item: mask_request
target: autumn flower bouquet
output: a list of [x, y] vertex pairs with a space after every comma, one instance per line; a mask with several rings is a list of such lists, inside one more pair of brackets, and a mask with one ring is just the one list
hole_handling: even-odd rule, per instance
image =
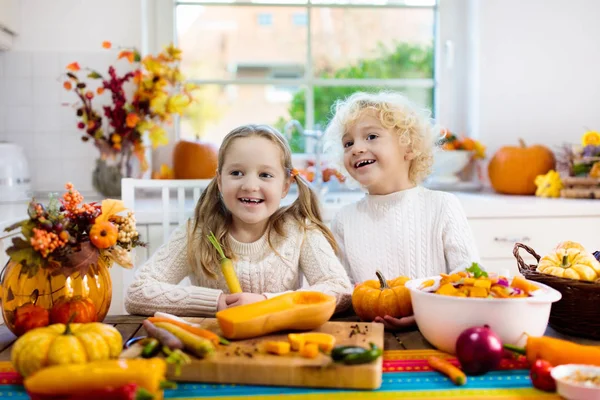
[[100, 203], [82, 203], [84, 197], [68, 182], [65, 192], [60, 199], [52, 195], [46, 206], [32, 199], [27, 210], [29, 218], [6, 228], [8, 232], [20, 230], [20, 235], [12, 238], [12, 245], [6, 251], [10, 259], [3, 273], [2, 286], [2, 305], [4, 318], [11, 330], [18, 335], [32, 328], [60, 322], [65, 323], [70, 319], [75, 322], [90, 322], [103, 320], [110, 305], [112, 294], [112, 287], [108, 268], [115, 262], [125, 268], [133, 268], [129, 251], [142, 244], [133, 213], [128, 211], [126, 215], [118, 214], [127, 211], [121, 201], [108, 199]]
[[[193, 101], [192, 90], [196, 87], [191, 84], [183, 84], [183, 77], [179, 69], [182, 52], [171, 44], [157, 55], [142, 56], [136, 48], [120, 49], [116, 60], [127, 60], [134, 69], [120, 76], [113, 65], [108, 68], [108, 75], [104, 75], [95, 70], [81, 67], [77, 61], [68, 65], [63, 85], [66, 90], [75, 92], [79, 100], [74, 106], [78, 120], [77, 126], [83, 132], [82, 140], [93, 142], [100, 152], [99, 165], [94, 175], [94, 184], [101, 193], [110, 196], [120, 195], [120, 176], [133, 177], [132, 159], [138, 159], [140, 172], [145, 172], [149, 167], [146, 155], [145, 137], [154, 148], [168, 144], [168, 134], [164, 126], [171, 124], [174, 115], [182, 115], [185, 110]], [[94, 107], [96, 98], [110, 92], [111, 104], [102, 106], [99, 110]], [[104, 170], [98, 169], [107, 164], [107, 160], [117, 161], [114, 168], [106, 172], [104, 177], [98, 175]], [[112, 190], [100, 187], [103, 183], [116, 182], [117, 186]], [[109, 42], [103, 42], [104, 49], [111, 49], [113, 45]], [[94, 84], [84, 81], [83, 76], [98, 83]], [[134, 90], [128, 90], [132, 84]]]
[[467, 137], [460, 137], [446, 129], [442, 129], [442, 138], [439, 140], [439, 144], [442, 148], [442, 149], [450, 151], [455, 150], [464, 150], [473, 152], [473, 159], [485, 159], [485, 152], [486, 148], [482, 143], [474, 139]]

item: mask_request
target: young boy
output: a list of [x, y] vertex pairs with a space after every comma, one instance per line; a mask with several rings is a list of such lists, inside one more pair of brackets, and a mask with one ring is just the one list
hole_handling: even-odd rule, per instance
[[[434, 140], [437, 133], [428, 116], [400, 94], [385, 92], [373, 94], [359, 92], [336, 104], [335, 114], [326, 131], [326, 147], [333, 153], [350, 183], [358, 184], [368, 192], [364, 198], [341, 209], [332, 222], [332, 229], [341, 250], [342, 261], [354, 283], [376, 278], [375, 271], [380, 269], [389, 280], [401, 275], [417, 278], [432, 276], [468, 267], [479, 259], [473, 235], [459, 200], [451, 193], [429, 190], [419, 185], [430, 172], [433, 161]], [[397, 319], [392, 316], [376, 319], [390, 329], [397, 329], [414, 324], [414, 317]]]

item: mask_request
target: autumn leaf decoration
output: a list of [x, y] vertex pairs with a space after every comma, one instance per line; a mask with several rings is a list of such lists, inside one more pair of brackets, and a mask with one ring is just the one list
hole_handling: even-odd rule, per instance
[[107, 221], [113, 216], [117, 214], [122, 211], [127, 210], [123, 202], [119, 200], [109, 199], [104, 199], [101, 204], [101, 214], [96, 218], [95, 222], [97, 223]]

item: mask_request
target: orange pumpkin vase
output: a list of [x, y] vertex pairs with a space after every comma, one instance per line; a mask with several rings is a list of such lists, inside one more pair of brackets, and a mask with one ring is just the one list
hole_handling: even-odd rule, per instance
[[217, 147], [210, 144], [197, 141], [180, 140], [175, 146], [173, 153], [173, 169], [175, 179], [211, 179], [216, 175], [218, 151]]
[[378, 280], [368, 280], [357, 285], [354, 290], [352, 296], [352, 303], [355, 313], [364, 321], [372, 321], [378, 316], [383, 318], [386, 315], [399, 318], [409, 316], [413, 314], [411, 299], [409, 290], [405, 287], [405, 283], [411, 279], [403, 275], [392, 280], [386, 280], [381, 271], [376, 271]]
[[490, 180], [492, 186], [496, 192], [504, 194], [523, 195], [534, 195], [536, 191], [535, 177], [539, 175], [542, 175], [555, 168], [555, 158], [553, 152], [545, 146], [540, 145], [526, 146], [524, 141], [520, 139], [520, 146], [506, 146], [501, 148], [494, 154], [488, 166], [488, 173]]

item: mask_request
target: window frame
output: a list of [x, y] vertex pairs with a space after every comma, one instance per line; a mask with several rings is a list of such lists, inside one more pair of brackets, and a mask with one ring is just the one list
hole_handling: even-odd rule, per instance
[[[458, 131], [465, 130], [467, 123], [466, 111], [467, 101], [452, 101], [471, 93], [475, 88], [467, 85], [466, 71], [469, 70], [469, 54], [478, 43], [468, 43], [467, 34], [469, 30], [469, 9], [468, 0], [437, 0], [434, 5], [388, 4], [383, 5], [359, 4], [335, 4], [333, 0], [329, 3], [299, 3], [286, 3], [281, 0], [264, 0], [259, 3], [244, 1], [227, 2], [215, 1], [142, 0], [143, 25], [142, 46], [143, 53], [156, 52], [169, 43], [177, 44], [177, 19], [175, 10], [178, 5], [191, 5], [216, 6], [220, 5], [254, 7], [284, 7], [305, 8], [307, 21], [306, 28], [307, 51], [304, 77], [295, 79], [276, 78], [210, 79], [188, 79], [188, 81], [201, 85], [286, 85], [303, 86], [309, 89], [319, 86], [366, 86], [391, 88], [406, 87], [433, 88], [433, 101], [432, 116], [438, 121]], [[339, 8], [366, 9], [420, 8], [433, 9], [434, 13], [433, 33], [434, 63], [434, 77], [429, 79], [326, 79], [313, 77], [311, 39], [311, 9], [316, 8]], [[314, 114], [315, 101], [313, 90], [306, 90], [306, 118], [305, 129], [315, 129]], [[179, 141], [179, 120], [176, 119], [170, 137]]]

